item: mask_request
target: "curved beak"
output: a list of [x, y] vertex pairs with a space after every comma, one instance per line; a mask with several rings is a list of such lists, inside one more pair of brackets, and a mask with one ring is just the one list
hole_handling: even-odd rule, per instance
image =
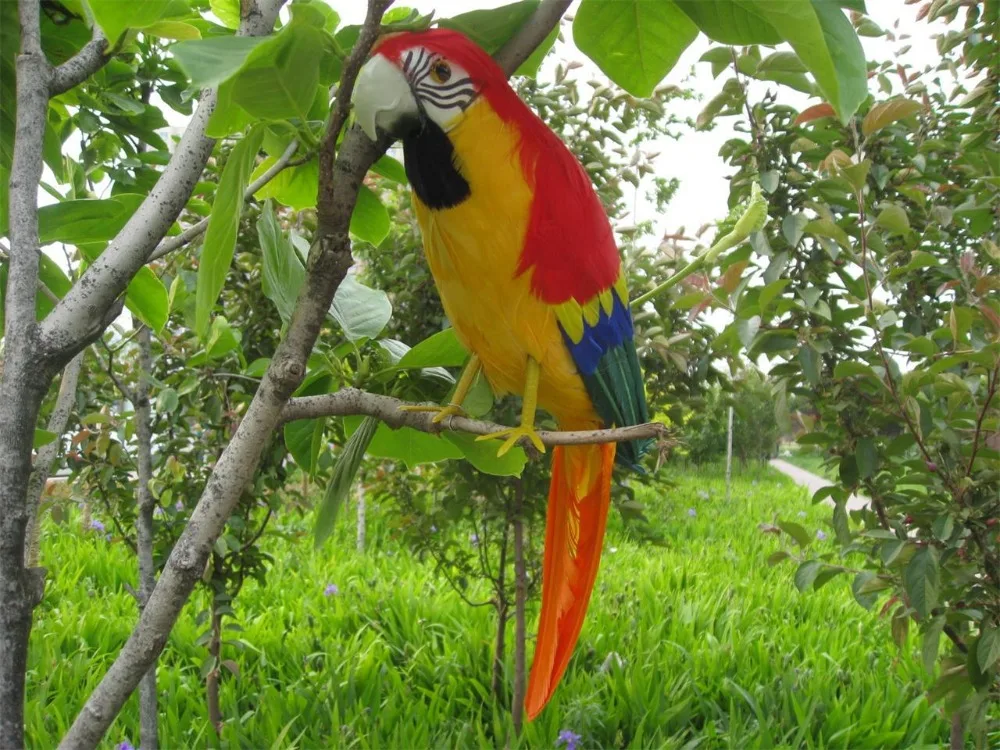
[[358, 124], [373, 141], [377, 139], [377, 130], [381, 129], [395, 137], [401, 137], [421, 125], [421, 112], [407, 79], [401, 70], [382, 55], [376, 54], [359, 71], [352, 98]]

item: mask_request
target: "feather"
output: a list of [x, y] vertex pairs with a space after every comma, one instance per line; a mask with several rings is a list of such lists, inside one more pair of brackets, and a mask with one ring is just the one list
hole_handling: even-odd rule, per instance
[[542, 602], [538, 634], [525, 701], [525, 709], [529, 720], [534, 719], [550, 699], [567, 667], [582, 628], [599, 565], [610, 500], [611, 473], [615, 452], [614, 444], [579, 446], [558, 446], [553, 450], [552, 475], [549, 495], [543, 568]]

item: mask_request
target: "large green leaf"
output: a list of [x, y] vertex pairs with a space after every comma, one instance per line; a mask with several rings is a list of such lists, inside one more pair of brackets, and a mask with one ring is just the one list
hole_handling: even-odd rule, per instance
[[210, 313], [223, 287], [234, 252], [239, 223], [244, 203], [244, 194], [263, 136], [263, 126], [254, 126], [232, 150], [223, 171], [215, 197], [198, 267], [196, 298], [196, 330], [201, 337], [208, 331]]
[[[317, 201], [318, 183], [318, 161], [313, 159], [304, 164], [284, 169], [254, 194], [257, 199], [272, 198], [283, 205], [299, 210], [315, 207]], [[251, 177], [251, 183], [275, 164], [277, 157], [270, 156], [259, 165]]]
[[314, 543], [318, 548], [332, 531], [339, 509], [346, 498], [366, 452], [380, 424], [376, 419], [368, 417], [357, 428], [344, 446], [339, 456], [317, 512], [316, 523], [314, 529]]
[[[532, 16], [539, 4], [539, 0], [524, 0], [490, 9], [471, 11], [438, 21], [438, 26], [454, 29], [463, 33], [490, 54], [497, 52], [523, 25]], [[516, 70], [517, 75], [535, 76], [545, 55], [552, 47], [558, 34], [558, 28], [555, 28], [525, 62]]]
[[502, 476], [520, 476], [527, 461], [527, 457], [522, 447], [516, 446], [500, 458], [496, 453], [502, 444], [500, 440], [477, 441], [474, 436], [468, 434], [448, 431], [443, 433], [444, 438], [459, 448], [467, 459], [480, 471], [493, 475]]
[[911, 605], [922, 618], [927, 617], [930, 612], [937, 604], [939, 585], [939, 575], [937, 553], [933, 547], [921, 547], [913, 556], [904, 570], [903, 577], [903, 583]]
[[224, 36], [204, 39], [179, 42], [171, 47], [171, 53], [190, 79], [190, 88], [197, 89], [215, 87], [235, 74], [243, 66], [251, 52], [261, 44], [268, 41], [269, 37]]
[[[283, 432], [285, 444], [297, 464], [307, 473], [313, 474], [322, 444], [322, 436], [324, 428], [324, 419], [303, 419], [284, 424]], [[294, 395], [299, 396], [321, 395], [330, 392], [333, 380], [327, 373], [319, 371], [309, 374]]]
[[388, 212], [374, 192], [367, 187], [362, 185], [359, 191], [356, 204], [351, 218], [350, 229], [351, 233], [363, 240], [377, 246], [382, 242], [389, 233], [390, 221]]
[[314, 99], [319, 81], [319, 64], [324, 52], [323, 31], [307, 24], [301, 23], [289, 26], [274, 38], [265, 42], [253, 50], [233, 81], [232, 100], [252, 116], [266, 120], [306, 119]]
[[833, 107], [843, 122], [847, 121], [867, 95], [867, 70], [863, 49], [850, 22], [834, 0], [769, 0], [755, 4], [762, 14], [795, 50], [801, 60], [812, 74], [825, 98]]
[[70, 200], [42, 207], [38, 210], [39, 238], [42, 244], [60, 242], [73, 245], [106, 242], [115, 237], [146, 196], [135, 194], [120, 194], [110, 199], [92, 199]]
[[[368, 453], [373, 456], [403, 461], [411, 469], [420, 464], [439, 462], [445, 460], [462, 458], [464, 454], [459, 448], [439, 435], [434, 435], [406, 427], [394, 430], [380, 423], [368, 447]], [[344, 417], [345, 431], [351, 434], [355, 432], [365, 417]]]
[[119, 0], [86, 0], [95, 20], [104, 32], [108, 40], [113, 44], [127, 28], [142, 28], [153, 24], [161, 19], [173, 3], [173, 0], [142, 0], [134, 2]]
[[682, 10], [671, 0], [583, 0], [577, 13], [573, 26], [574, 39], [578, 47], [589, 57], [615, 82], [636, 96], [649, 96], [678, 60], [681, 54], [698, 35], [698, 28]]
[[448, 328], [426, 338], [411, 349], [400, 359], [397, 366], [402, 369], [432, 367], [455, 367], [462, 366], [469, 357], [468, 352], [458, 339], [454, 329]]
[[353, 274], [348, 274], [337, 289], [329, 313], [340, 326], [348, 340], [356, 341], [362, 338], [374, 338], [382, 331], [391, 317], [393, 307], [384, 291], [373, 289], [359, 282]]
[[298, 294], [305, 277], [305, 268], [292, 244], [283, 233], [275, 215], [271, 201], [267, 201], [256, 226], [263, 254], [263, 268], [262, 283], [264, 294], [275, 303], [282, 321], [288, 322], [294, 309]]
[[772, 45], [781, 43], [782, 37], [764, 15], [759, 7], [763, 3], [752, 0], [673, 0], [708, 37], [718, 42], [733, 45], [767, 44]]
[[163, 283], [149, 267], [143, 266], [129, 283], [126, 293], [125, 302], [127, 308], [144, 323], [157, 333], [161, 332], [167, 321], [169, 313], [168, 291]]

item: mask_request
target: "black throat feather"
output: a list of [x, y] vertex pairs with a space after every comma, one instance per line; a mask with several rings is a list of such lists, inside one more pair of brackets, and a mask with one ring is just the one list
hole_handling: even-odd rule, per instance
[[453, 146], [446, 133], [435, 123], [427, 119], [419, 130], [405, 136], [403, 140], [405, 169], [409, 181], [418, 198], [431, 209], [439, 210], [457, 206], [470, 196], [470, 189], [457, 164]]

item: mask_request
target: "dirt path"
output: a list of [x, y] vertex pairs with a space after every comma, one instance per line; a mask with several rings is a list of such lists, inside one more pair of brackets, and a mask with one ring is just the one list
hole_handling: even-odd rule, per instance
[[[830, 485], [831, 482], [781, 459], [772, 459], [769, 463], [774, 468], [789, 477], [798, 484], [806, 488], [812, 496], [820, 488]], [[848, 511], [868, 507], [869, 501], [865, 496], [852, 495], [847, 502]], [[832, 506], [833, 502], [828, 498], [823, 502]]]

